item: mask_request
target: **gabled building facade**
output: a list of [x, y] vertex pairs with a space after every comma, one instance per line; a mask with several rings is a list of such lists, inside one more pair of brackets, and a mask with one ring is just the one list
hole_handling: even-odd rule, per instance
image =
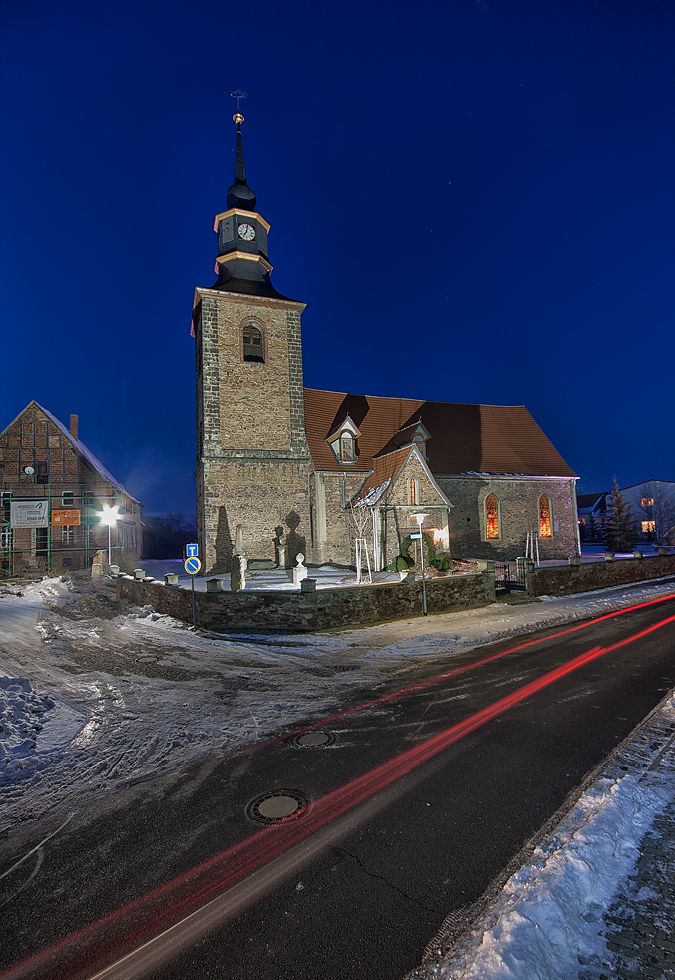
[[523, 406], [468, 405], [322, 391], [303, 387], [300, 317], [305, 305], [278, 292], [271, 283], [268, 247], [269, 225], [256, 210], [256, 200], [246, 181], [241, 132], [242, 115], [237, 114], [235, 181], [227, 193], [227, 210], [215, 216], [215, 230], [218, 236], [217, 280], [211, 287], [196, 289], [193, 314], [197, 378], [197, 501], [200, 550], [205, 575], [229, 570], [237, 525], [241, 525], [248, 557], [273, 560], [281, 536], [290, 559], [300, 552], [312, 563], [354, 564], [354, 510], [368, 511], [368, 546], [376, 568], [385, 568], [418, 528], [411, 514], [425, 512], [424, 529], [439, 549], [456, 557], [505, 559], [524, 554], [528, 532], [539, 536], [540, 557], [565, 557], [579, 552], [574, 474]]
[[141, 549], [141, 504], [125, 490], [78, 437], [78, 416], [71, 415], [69, 429], [35, 401], [31, 402], [0, 434], [0, 578], [60, 573], [90, 568], [97, 550], [108, 552], [108, 528], [99, 522], [104, 505], [118, 508], [119, 519], [111, 529], [111, 560], [121, 565], [136, 561]]

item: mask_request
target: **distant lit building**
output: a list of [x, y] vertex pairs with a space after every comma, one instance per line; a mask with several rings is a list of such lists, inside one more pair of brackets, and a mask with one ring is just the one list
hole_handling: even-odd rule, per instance
[[70, 415], [70, 430], [34, 400], [0, 434], [0, 578], [19, 575], [56, 574], [73, 570], [90, 568], [96, 551], [108, 549], [108, 529], [99, 523], [103, 505], [118, 506], [120, 519], [111, 531], [112, 561], [121, 565], [133, 563], [141, 552], [141, 503], [129, 494], [78, 438], [78, 416]]

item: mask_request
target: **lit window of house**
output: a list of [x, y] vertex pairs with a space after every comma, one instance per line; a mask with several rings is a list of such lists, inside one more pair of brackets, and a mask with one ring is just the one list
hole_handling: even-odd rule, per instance
[[654, 497], [641, 497], [641, 507], [649, 507], [654, 506]]
[[643, 533], [655, 532], [655, 521], [653, 520], [641, 521], [641, 528]]
[[486, 536], [487, 539], [496, 539], [500, 537], [499, 520], [499, 512], [498, 501], [494, 494], [489, 494], [485, 502]]
[[419, 481], [415, 478], [411, 478], [409, 481], [409, 505], [419, 505]]
[[550, 503], [547, 495], [541, 495], [539, 502], [539, 537], [552, 537], [550, 511]]
[[61, 529], [61, 538], [62, 544], [74, 544], [74, 526], [70, 526], [64, 525]]

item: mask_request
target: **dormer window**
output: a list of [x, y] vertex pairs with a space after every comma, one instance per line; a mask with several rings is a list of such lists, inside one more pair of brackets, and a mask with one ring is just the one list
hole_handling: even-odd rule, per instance
[[342, 463], [353, 464], [357, 462], [357, 446], [356, 441], [360, 434], [358, 427], [354, 423], [347, 415], [338, 425], [333, 427], [332, 433], [328, 437], [327, 441], [337, 459]]
[[243, 324], [242, 336], [243, 342], [243, 360], [246, 362], [253, 362], [264, 363], [263, 335], [261, 327], [254, 322], [249, 321]]

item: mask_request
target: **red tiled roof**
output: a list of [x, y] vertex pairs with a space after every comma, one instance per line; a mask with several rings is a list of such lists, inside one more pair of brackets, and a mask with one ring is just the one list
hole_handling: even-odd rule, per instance
[[[429, 466], [432, 473], [449, 475], [477, 473], [570, 477], [577, 475], [564, 461], [524, 406], [497, 406], [423, 401], [412, 399], [372, 396], [304, 389], [306, 431], [311, 454], [317, 470], [365, 472], [374, 469], [376, 458], [395, 453], [395, 433], [421, 420], [430, 434], [426, 447]], [[356, 465], [347, 467], [337, 460], [326, 442], [327, 435], [348, 413], [361, 432], [358, 442], [359, 457]]]

